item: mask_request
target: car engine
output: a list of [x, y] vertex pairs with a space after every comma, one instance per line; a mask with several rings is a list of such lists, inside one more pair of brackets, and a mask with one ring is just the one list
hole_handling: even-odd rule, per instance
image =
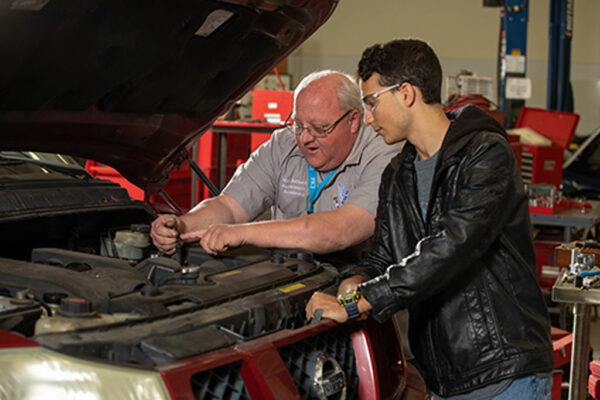
[[[68, 354], [143, 365], [154, 365], [177, 360], [245, 341], [282, 329], [292, 329], [305, 325], [304, 305], [314, 290], [331, 286], [338, 274], [332, 266], [314, 261], [311, 254], [297, 251], [276, 251], [254, 248], [238, 248], [216, 257], [208, 255], [198, 246], [184, 246], [172, 257], [162, 255], [150, 244], [149, 225], [154, 216], [143, 203], [134, 201], [123, 195], [124, 190], [112, 185], [104, 186], [99, 198], [80, 200], [96, 206], [78, 207], [64, 204], [70, 189], [63, 190], [59, 200], [52, 198], [52, 193], [12, 192], [17, 196], [38, 203], [35, 213], [30, 207], [25, 214], [11, 213], [0, 226], [2, 236], [0, 266], [0, 328], [21, 334], [45, 346]], [[45, 210], [42, 198], [49, 203]]]

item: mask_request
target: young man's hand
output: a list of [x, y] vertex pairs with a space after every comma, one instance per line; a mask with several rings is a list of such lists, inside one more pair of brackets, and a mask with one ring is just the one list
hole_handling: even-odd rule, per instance
[[[314, 292], [305, 309], [307, 320], [313, 318], [317, 310], [322, 310], [321, 318], [329, 318], [341, 323], [348, 321], [348, 315], [345, 308], [339, 304], [336, 297], [320, 292]], [[349, 291], [356, 290], [359, 283], [366, 281], [364, 277], [356, 275], [343, 281], [338, 288], [338, 295]], [[358, 302], [357, 306], [361, 315], [356, 320], [361, 320], [367, 318], [368, 312], [373, 308], [365, 298], [361, 297]]]
[[321, 318], [327, 318], [335, 320], [339, 323], [343, 323], [348, 320], [348, 316], [344, 307], [339, 304], [336, 297], [319, 292], [314, 292], [306, 307], [306, 318], [309, 320], [314, 317], [314, 313], [319, 309], [323, 311]]

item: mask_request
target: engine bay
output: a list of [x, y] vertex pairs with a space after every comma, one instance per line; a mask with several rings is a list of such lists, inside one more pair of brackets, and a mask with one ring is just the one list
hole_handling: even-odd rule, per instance
[[[44, 346], [69, 354], [134, 364], [149, 365], [174, 361], [248, 340], [282, 329], [292, 329], [305, 325], [304, 306], [314, 290], [330, 287], [339, 274], [332, 266], [314, 261], [311, 254], [292, 250], [271, 250], [246, 247], [231, 250], [219, 256], [209, 256], [199, 246], [183, 245], [174, 256], [162, 256], [151, 244], [148, 226], [153, 217], [141, 209], [94, 211], [47, 216], [43, 218], [17, 220], [0, 226], [4, 233], [13, 232], [10, 240], [4, 241], [0, 269], [0, 328], [31, 338]], [[122, 224], [124, 220], [136, 222], [128, 225]]]

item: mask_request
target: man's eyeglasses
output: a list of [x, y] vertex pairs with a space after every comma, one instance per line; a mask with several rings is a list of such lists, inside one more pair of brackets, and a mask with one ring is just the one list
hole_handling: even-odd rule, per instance
[[375, 113], [374, 112], [378, 104], [379, 104], [378, 97], [387, 92], [395, 89], [401, 85], [401, 83], [395, 84], [384, 88], [374, 93], [364, 96], [362, 99], [365, 109], [371, 113]]
[[327, 136], [330, 132], [334, 130], [337, 125], [348, 115], [354, 110], [352, 109], [346, 111], [343, 115], [330, 125], [324, 126], [316, 126], [309, 124], [305, 126], [298, 123], [293, 123], [286, 122], [291, 118], [291, 114], [286, 118], [285, 127], [297, 136], [301, 135], [304, 130], [307, 130], [309, 134], [316, 138], [322, 138]]

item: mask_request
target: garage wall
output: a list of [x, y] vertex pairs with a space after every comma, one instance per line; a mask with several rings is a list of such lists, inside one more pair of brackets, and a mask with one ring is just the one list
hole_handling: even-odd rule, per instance
[[[440, 58], [445, 76], [455, 75], [463, 69], [471, 71], [480, 76], [495, 77], [497, 44], [500, 25], [500, 9], [483, 7], [483, 0], [341, 0], [336, 10], [330, 19], [323, 27], [288, 58], [288, 70], [295, 84], [306, 74], [316, 69], [330, 68], [342, 70], [354, 75], [357, 63], [363, 50], [372, 44], [385, 42], [393, 38], [414, 37], [428, 41]], [[577, 135], [587, 135], [600, 126], [600, 24], [596, 23], [600, 15], [600, 0], [576, 0], [574, 6], [574, 31], [571, 60], [571, 79], [574, 92], [575, 112], [581, 115]], [[532, 80], [533, 94], [527, 105], [531, 107], [546, 108], [546, 87], [549, 21], [549, 0], [530, 0], [527, 52], [527, 74]]]

